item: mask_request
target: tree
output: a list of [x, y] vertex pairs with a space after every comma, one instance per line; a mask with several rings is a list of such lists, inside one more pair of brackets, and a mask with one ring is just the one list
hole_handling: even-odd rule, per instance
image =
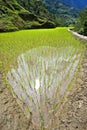
[[84, 23], [84, 35], [86, 35], [87, 37], [87, 18], [86, 21]]
[[87, 36], [87, 8], [86, 8], [80, 12], [79, 15], [78, 19], [75, 25], [75, 31], [77, 31], [79, 33]]

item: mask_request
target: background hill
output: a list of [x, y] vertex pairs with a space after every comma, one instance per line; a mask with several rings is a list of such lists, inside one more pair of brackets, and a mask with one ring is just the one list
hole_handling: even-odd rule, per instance
[[73, 7], [69, 5], [65, 2], [65, 3], [61, 1], [63, 0], [43, 0], [46, 4], [46, 6], [50, 13], [53, 13], [51, 14], [55, 15], [56, 19], [55, 18], [56, 23], [60, 25], [61, 26], [62, 25], [66, 26], [70, 24], [73, 24], [74, 23], [76, 18], [78, 14], [78, 10]]
[[82, 9], [86, 7], [87, 5], [87, 0], [60, 0], [62, 1], [68, 5], [72, 6], [73, 7], [78, 9]]
[[[79, 8], [79, 9], [85, 6], [86, 0], [80, 1], [77, 3], [78, 0], [77, 1], [73, 0], [0, 0], [0, 31], [2, 32], [9, 31], [13, 31], [23, 29], [43, 28], [52, 28], [58, 26], [68, 26], [74, 24], [78, 15], [78, 9], [75, 8]], [[83, 2], [84, 4], [82, 4]]]
[[8, 31], [13, 31], [23, 29], [40, 28], [48, 28], [46, 27], [50, 28], [55, 27], [55, 24], [52, 22], [53, 21], [48, 19], [51, 17], [49, 12], [48, 11], [45, 7], [45, 5], [41, 2], [43, 1], [28, 0], [24, 1], [26, 0], [0, 0], [0, 20], [1, 18], [0, 23], [0, 30], [1, 32]]

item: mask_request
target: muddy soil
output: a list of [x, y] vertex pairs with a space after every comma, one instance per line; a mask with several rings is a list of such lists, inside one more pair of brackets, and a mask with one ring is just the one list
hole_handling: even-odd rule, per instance
[[82, 67], [79, 74], [76, 78], [72, 86], [72, 89], [68, 92], [71, 94], [68, 94], [66, 102], [63, 107], [58, 111], [60, 111], [56, 116], [56, 118], [52, 126], [52, 129], [50, 130], [87, 130], [87, 51], [85, 57], [86, 58], [84, 58], [82, 63]]
[[24, 114], [23, 113], [23, 112], [18, 105], [16, 101], [13, 97], [6, 85], [6, 84], [3, 83], [2, 75], [0, 72], [0, 130], [29, 130], [29, 127], [30, 121], [28, 121]]
[[[65, 104], [61, 107], [59, 111], [56, 115], [55, 120], [54, 120], [52, 125], [50, 129], [49, 127], [49, 130], [87, 130], [87, 51], [84, 59], [82, 63], [82, 68], [78, 76], [76, 77], [71, 90], [70, 90], [67, 98]], [[6, 84], [4, 84], [1, 72], [0, 75], [0, 130], [38, 130], [38, 128], [34, 128], [34, 127], [31, 122], [31, 121], [26, 118], [23, 112], [19, 106], [16, 101], [13, 97]]]

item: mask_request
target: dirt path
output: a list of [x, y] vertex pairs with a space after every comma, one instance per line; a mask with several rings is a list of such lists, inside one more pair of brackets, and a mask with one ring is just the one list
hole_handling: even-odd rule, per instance
[[76, 37], [81, 40], [86, 41], [87, 41], [87, 36], [82, 35], [69, 29], [67, 30], [72, 33], [74, 36], [75, 37]]
[[[67, 101], [64, 106], [60, 113], [57, 115], [56, 116], [55, 122], [51, 128], [49, 129], [52, 130], [87, 130], [86, 127], [87, 129], [87, 51], [86, 54], [82, 64], [82, 68], [79, 77], [75, 80], [77, 81], [73, 84], [71, 93], [68, 96]], [[28, 125], [31, 123], [28, 121], [20, 108], [13, 97], [6, 85], [3, 83], [2, 74], [0, 74], [0, 130], [36, 130], [36, 127], [35, 129]]]

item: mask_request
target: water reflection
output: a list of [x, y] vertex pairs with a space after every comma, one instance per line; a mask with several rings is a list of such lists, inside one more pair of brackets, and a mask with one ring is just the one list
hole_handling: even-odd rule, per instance
[[17, 69], [12, 68], [11, 71], [8, 72], [7, 77], [8, 80], [12, 87], [14, 91], [15, 97], [19, 100], [22, 107], [27, 115], [31, 112], [32, 114], [32, 122], [40, 127], [42, 124], [45, 128], [46, 127], [50, 124], [51, 121], [54, 117], [55, 111], [58, 106], [59, 101], [61, 100], [63, 96], [66, 91], [68, 85], [72, 79], [72, 78], [77, 66], [81, 55], [79, 53], [78, 55], [78, 50], [77, 50], [71, 46], [70, 46], [63, 48], [48, 47], [42, 46], [44, 47], [41, 47], [30, 50], [27, 52], [23, 54], [18, 57], [18, 65]]

